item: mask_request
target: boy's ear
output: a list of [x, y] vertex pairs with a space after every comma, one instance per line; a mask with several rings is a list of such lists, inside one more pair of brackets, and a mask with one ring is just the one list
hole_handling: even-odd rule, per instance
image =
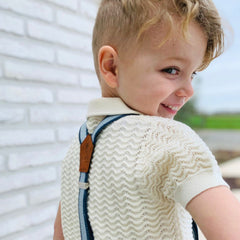
[[115, 49], [110, 46], [102, 46], [99, 51], [98, 57], [99, 69], [101, 75], [106, 84], [111, 88], [115, 88], [118, 86], [117, 73], [117, 69], [118, 55]]

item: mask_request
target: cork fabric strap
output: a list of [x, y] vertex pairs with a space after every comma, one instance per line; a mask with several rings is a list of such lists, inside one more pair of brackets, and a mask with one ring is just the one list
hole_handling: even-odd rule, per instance
[[86, 122], [82, 125], [79, 132], [80, 152], [80, 164], [79, 169], [80, 173], [79, 182], [79, 188], [78, 207], [80, 227], [81, 240], [93, 240], [94, 238], [92, 229], [89, 220], [87, 210], [87, 206], [88, 190], [89, 186], [88, 181], [88, 177], [91, 160], [97, 138], [97, 137], [104, 128], [111, 123], [121, 118], [131, 114], [124, 114], [118, 115], [108, 116], [102, 120], [91, 135], [88, 132]]

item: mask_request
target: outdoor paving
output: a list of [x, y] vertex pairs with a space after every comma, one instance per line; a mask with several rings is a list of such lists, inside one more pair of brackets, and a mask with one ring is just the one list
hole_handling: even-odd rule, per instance
[[198, 130], [196, 131], [201, 138], [205, 141], [211, 150], [228, 150], [239, 151], [240, 149], [240, 130], [217, 130], [209, 129], [206, 129], [202, 130]]
[[[225, 162], [220, 164], [220, 166], [223, 177], [230, 178], [236, 178], [240, 179], [240, 130], [218, 130], [209, 129], [205, 129], [201, 130], [196, 131], [200, 137], [204, 140], [209, 147], [211, 151], [216, 154], [218, 150], [219, 151], [223, 158], [227, 158]], [[240, 200], [240, 188], [238, 189], [234, 189], [232, 190], [238, 199]], [[237, 157], [235, 157], [230, 160], [225, 156], [227, 156], [228, 154], [231, 158], [231, 155], [237, 155]], [[238, 180], [238, 185], [240, 185], [240, 180]]]
[[232, 190], [232, 191], [239, 200], [240, 202], [240, 157], [233, 159], [222, 164], [220, 166], [223, 177], [229, 178], [229, 177], [237, 179], [236, 181], [237, 181], [239, 188], [233, 189]]

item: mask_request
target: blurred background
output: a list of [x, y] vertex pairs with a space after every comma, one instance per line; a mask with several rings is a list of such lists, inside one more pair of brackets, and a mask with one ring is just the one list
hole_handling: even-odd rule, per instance
[[[91, 49], [91, 36], [98, 5], [98, 0], [0, 0], [0, 227], [0, 239], [9, 240], [45, 240], [52, 239], [54, 221], [60, 196], [60, 189], [61, 161], [65, 155], [73, 137], [77, 134], [79, 127], [85, 119], [87, 103], [92, 99], [100, 96], [100, 91], [94, 70]], [[199, 74], [195, 82], [196, 97], [178, 114], [177, 119], [191, 125], [207, 143], [216, 156], [221, 166], [223, 174], [229, 181], [237, 197], [239, 193], [238, 186], [239, 181], [240, 131], [240, 62], [238, 58], [240, 51], [240, 29], [238, 25], [240, 16], [240, 2], [236, 0], [214, 0], [221, 14], [227, 35], [227, 45], [225, 53], [213, 62], [207, 70]]]
[[[221, 15], [225, 33], [225, 52], [218, 58], [213, 61], [207, 69], [200, 73], [194, 80], [195, 97], [178, 113], [176, 119], [189, 125], [194, 128], [211, 149], [220, 165], [223, 176], [230, 186], [236, 196], [240, 201], [240, 62], [239, 58], [240, 50], [240, 29], [239, 25], [240, 17], [240, 1], [236, 0], [213, 0]], [[200, 233], [200, 240], [205, 240], [204, 236]]]
[[202, 120], [195, 117], [191, 124], [199, 125], [223, 128], [240, 128], [239, 114], [240, 112], [240, 82], [239, 78], [240, 74], [240, 62], [239, 58], [240, 48], [240, 28], [238, 23], [240, 18], [239, 12], [240, 10], [240, 2], [236, 0], [231, 0], [227, 1], [221, 0], [213, 0], [218, 9], [222, 18], [222, 21], [226, 37], [225, 38], [225, 52], [219, 57], [213, 61], [207, 69], [202, 72], [200, 72], [194, 81], [195, 87], [195, 96], [190, 105], [185, 108], [192, 107], [191, 111], [195, 110], [197, 113], [201, 113], [201, 115], [214, 115], [214, 117], [208, 118]]
[[[240, 2], [236, 0], [231, 0], [227, 1], [221, 0], [213, 0], [222, 18], [223, 27], [225, 32], [225, 50], [223, 54], [212, 62], [208, 68], [202, 72], [200, 72], [194, 80], [195, 95], [191, 101], [187, 103], [183, 109], [178, 114], [176, 119], [185, 123], [193, 127], [208, 144], [216, 156], [219, 163], [223, 162], [232, 158], [240, 156], [240, 71], [240, 62], [239, 58], [240, 50], [240, 28], [238, 23], [240, 19], [239, 10], [240, 12]], [[239, 174], [240, 172], [240, 165], [239, 167]]]

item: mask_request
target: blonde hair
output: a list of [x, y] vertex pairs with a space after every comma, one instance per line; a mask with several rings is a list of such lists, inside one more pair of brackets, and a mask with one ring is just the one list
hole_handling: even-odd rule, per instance
[[162, 40], [162, 44], [167, 40], [174, 26], [173, 22], [176, 17], [180, 17], [182, 21], [182, 31], [185, 38], [189, 22], [194, 21], [200, 25], [207, 38], [207, 47], [203, 62], [198, 70], [200, 71], [206, 68], [214, 58], [218, 57], [223, 52], [224, 46], [224, 34], [222, 29], [220, 17], [212, 0], [102, 0], [97, 15], [93, 32], [92, 48], [93, 50], [95, 68], [98, 75], [99, 75], [98, 64], [98, 50], [104, 45], [109, 45], [116, 49], [120, 55], [120, 53], [129, 51], [129, 49], [139, 43], [143, 37], [146, 31], [156, 24], [163, 23], [169, 23], [170, 27], [166, 38]]

